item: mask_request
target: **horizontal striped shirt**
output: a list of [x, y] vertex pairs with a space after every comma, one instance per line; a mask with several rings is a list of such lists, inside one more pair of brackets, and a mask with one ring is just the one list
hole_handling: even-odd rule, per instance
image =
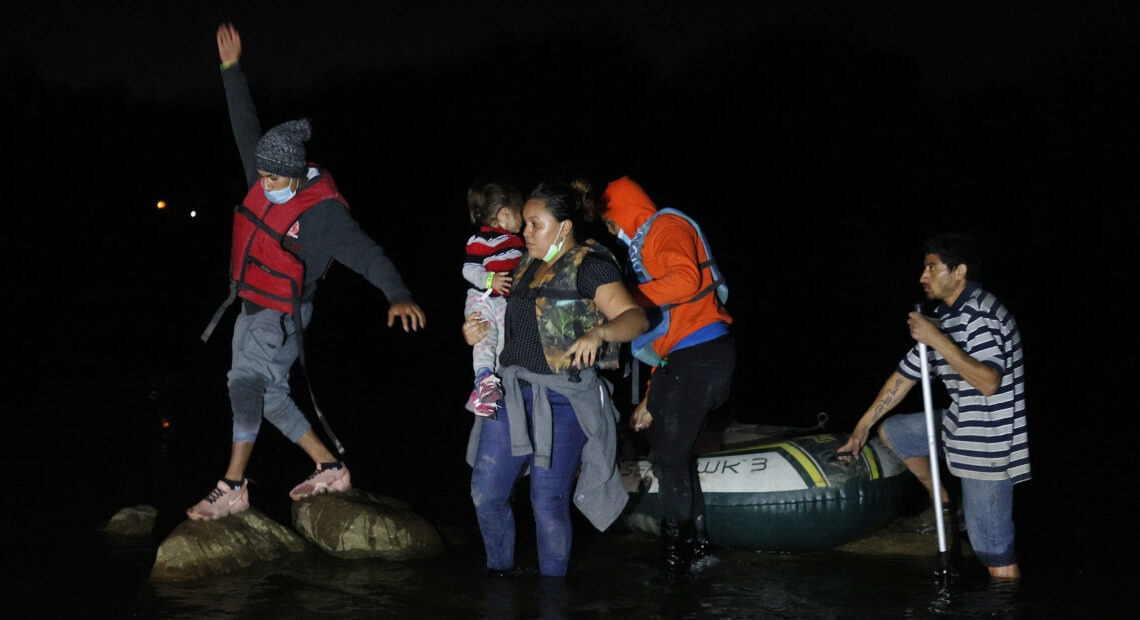
[[489, 273], [512, 272], [522, 259], [525, 251], [525, 243], [519, 235], [497, 227], [482, 226], [479, 231], [468, 239], [466, 246], [466, 255], [462, 275], [476, 288], [481, 290], [486, 288], [486, 278]]
[[[964, 478], [987, 480], [1011, 479], [1014, 484], [1030, 479], [1023, 359], [1020, 333], [1014, 318], [996, 297], [971, 282], [950, 308], [941, 303], [935, 311], [942, 332], [972, 358], [995, 369], [1001, 377], [1000, 386], [996, 393], [987, 397], [961, 377], [941, 354], [931, 348], [928, 352], [931, 376], [938, 376], [943, 382], [951, 399], [950, 409], [942, 416], [942, 438], [949, 469], [954, 475]], [[917, 344], [899, 365], [898, 372], [913, 380], [921, 380], [920, 356]]]

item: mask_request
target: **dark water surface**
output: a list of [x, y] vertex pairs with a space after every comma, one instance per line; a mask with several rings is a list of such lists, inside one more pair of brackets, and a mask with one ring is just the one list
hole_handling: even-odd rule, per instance
[[[1126, 410], [1123, 398], [1095, 408], [1042, 363], [1030, 417], [1034, 479], [1016, 488], [1015, 509], [1022, 580], [1016, 584], [991, 584], [972, 557], [963, 562], [960, 576], [945, 591], [937, 578], [937, 538], [931, 534], [929, 554], [895, 555], [830, 550], [785, 554], [725, 548], [721, 562], [692, 580], [669, 581], [659, 569], [657, 541], [619, 526], [599, 534], [578, 517], [570, 573], [564, 580], [528, 576], [507, 580], [482, 577], [483, 556], [468, 492], [470, 470], [462, 459], [471, 416], [461, 408], [468, 377], [461, 343], [446, 336], [436, 348], [397, 342], [389, 350], [418, 352], [419, 358], [388, 364], [366, 355], [330, 355], [328, 350], [376, 349], [369, 341], [316, 343], [310, 357], [321, 405], [348, 450], [347, 459], [357, 488], [409, 502], [418, 513], [448, 527], [456, 541], [444, 556], [423, 562], [344, 561], [314, 550], [283, 561], [223, 576], [176, 584], [153, 582], [148, 578], [159, 542], [184, 519], [184, 510], [206, 494], [226, 466], [230, 422], [224, 380], [228, 351], [223, 341], [204, 348], [196, 342], [143, 358], [156, 361], [149, 377], [134, 364], [79, 360], [94, 376], [58, 371], [54, 362], [30, 367], [33, 377], [8, 391], [10, 440], [15, 444], [0, 522], [0, 609], [5, 617], [50, 618], [818, 618], [1106, 618], [1135, 617], [1138, 550], [1125, 434], [1109, 424], [1085, 424]], [[845, 433], [872, 394], [875, 381], [800, 379], [790, 374], [784, 400], [747, 400], [760, 370], [742, 365], [731, 417], [741, 422], [812, 426], [817, 412], [785, 397], [796, 393], [821, 409], [840, 402], [826, 430]], [[280, 523], [290, 523], [289, 489], [309, 473], [312, 463], [267, 425], [249, 465], [252, 504]], [[98, 531], [119, 509], [145, 503], [160, 511], [153, 535], [139, 539], [110, 538]], [[533, 527], [521, 492], [518, 562], [534, 568]], [[304, 384], [296, 383], [295, 394], [309, 412]], [[629, 401], [618, 384], [615, 400]]]
[[[417, 511], [453, 531], [451, 549], [439, 559], [402, 563], [373, 560], [341, 560], [315, 550], [225, 576], [180, 583], [153, 582], [148, 578], [158, 544], [183, 518], [182, 511], [207, 490], [216, 469], [224, 465], [225, 447], [171, 430], [132, 430], [125, 425], [96, 435], [68, 434], [55, 446], [67, 459], [45, 461], [36, 477], [17, 480], [18, 496], [36, 499], [34, 507], [6, 511], [1, 543], [5, 559], [0, 601], [6, 617], [51, 618], [763, 618], [1009, 618], [1130, 617], [1136, 609], [1133, 587], [1136, 575], [1130, 526], [1073, 504], [1060, 513], [1055, 502], [1024, 485], [1018, 492], [1019, 547], [1024, 578], [1016, 584], [990, 582], [972, 558], [966, 558], [947, 589], [937, 575], [937, 539], [931, 534], [929, 554], [897, 555], [831, 550], [786, 554], [724, 548], [720, 562], [693, 579], [670, 580], [659, 570], [657, 541], [619, 525], [604, 534], [594, 531], [575, 513], [577, 532], [570, 573], [564, 580], [537, 577], [494, 579], [482, 576], [482, 549], [466, 492], [469, 471], [462, 461], [462, 430], [444, 436], [451, 445], [437, 454], [422, 454], [418, 444], [401, 449], [400, 431], [381, 423], [369, 432], [397, 435], [382, 454], [350, 461], [358, 487], [410, 501]], [[306, 460], [274, 433], [266, 433], [251, 467], [253, 504], [276, 520], [289, 524], [288, 488], [306, 475]], [[154, 505], [160, 510], [154, 535], [140, 538], [109, 536], [98, 530], [119, 508], [143, 503]], [[519, 508], [519, 565], [534, 567], [533, 529], [524, 499]]]
[[[253, 567], [231, 575], [178, 583], [148, 581], [158, 537], [143, 539], [108, 538], [96, 531], [66, 531], [64, 537], [7, 539], [4, 552], [24, 559], [18, 572], [6, 574], [2, 591], [6, 617], [67, 618], [93, 617], [182, 618], [648, 618], [954, 618], [1125, 617], [1133, 603], [1119, 580], [1091, 576], [1070, 567], [1027, 563], [1021, 584], [991, 584], [979, 570], [967, 564], [947, 588], [934, 574], [935, 556], [911, 557], [825, 551], [790, 554], [724, 549], [720, 563], [690, 580], [669, 580], [657, 568], [657, 546], [643, 535], [627, 532], [592, 533], [582, 530], [577, 541], [570, 575], [565, 580], [527, 576], [510, 580], [480, 577], [482, 558], [477, 539], [430, 561], [400, 563], [375, 560], [344, 561], [317, 551], [308, 551], [272, 565]], [[520, 559], [533, 557], [533, 546], [523, 541]]]

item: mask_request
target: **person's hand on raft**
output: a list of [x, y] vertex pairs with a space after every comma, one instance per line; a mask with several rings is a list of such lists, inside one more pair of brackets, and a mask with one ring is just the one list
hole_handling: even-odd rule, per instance
[[857, 425], [850, 436], [846, 443], [836, 450], [836, 457], [840, 460], [846, 462], [857, 460], [860, 452], [868, 439], [869, 429], [863, 428]]

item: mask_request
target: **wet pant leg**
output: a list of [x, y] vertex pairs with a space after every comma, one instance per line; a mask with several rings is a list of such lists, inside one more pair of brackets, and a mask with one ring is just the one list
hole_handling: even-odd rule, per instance
[[563, 576], [567, 573], [572, 542], [571, 504], [573, 489], [581, 462], [582, 450], [588, 439], [580, 426], [572, 406], [566, 397], [548, 390], [548, 397], [552, 408], [553, 436], [550, 468], [531, 467], [531, 499], [536, 525], [540, 573], [545, 576]]
[[733, 339], [730, 333], [710, 341], [670, 353], [666, 365], [657, 369], [652, 377], [647, 406], [653, 417], [649, 438], [651, 464], [659, 482], [663, 519], [679, 524], [687, 523], [705, 511], [693, 449], [710, 413], [725, 403], [729, 397], [736, 356]]
[[487, 557], [487, 568], [493, 570], [507, 570], [513, 568], [516, 537], [514, 512], [511, 503], [514, 486], [532, 462], [532, 455], [514, 457], [511, 452], [509, 417], [504, 410], [495, 418], [487, 418], [482, 421], [478, 447], [471, 480], [471, 494]]

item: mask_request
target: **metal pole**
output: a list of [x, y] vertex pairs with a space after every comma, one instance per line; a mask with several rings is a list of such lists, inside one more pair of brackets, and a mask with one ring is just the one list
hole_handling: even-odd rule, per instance
[[[936, 432], [932, 402], [927, 346], [920, 342], [919, 349], [927, 439], [932, 481], [934, 505], [940, 555], [945, 560], [947, 549], [946, 537], [941, 494], [940, 469], [940, 461], [936, 443]], [[917, 313], [922, 314], [922, 304], [916, 304], [915, 309]]]

